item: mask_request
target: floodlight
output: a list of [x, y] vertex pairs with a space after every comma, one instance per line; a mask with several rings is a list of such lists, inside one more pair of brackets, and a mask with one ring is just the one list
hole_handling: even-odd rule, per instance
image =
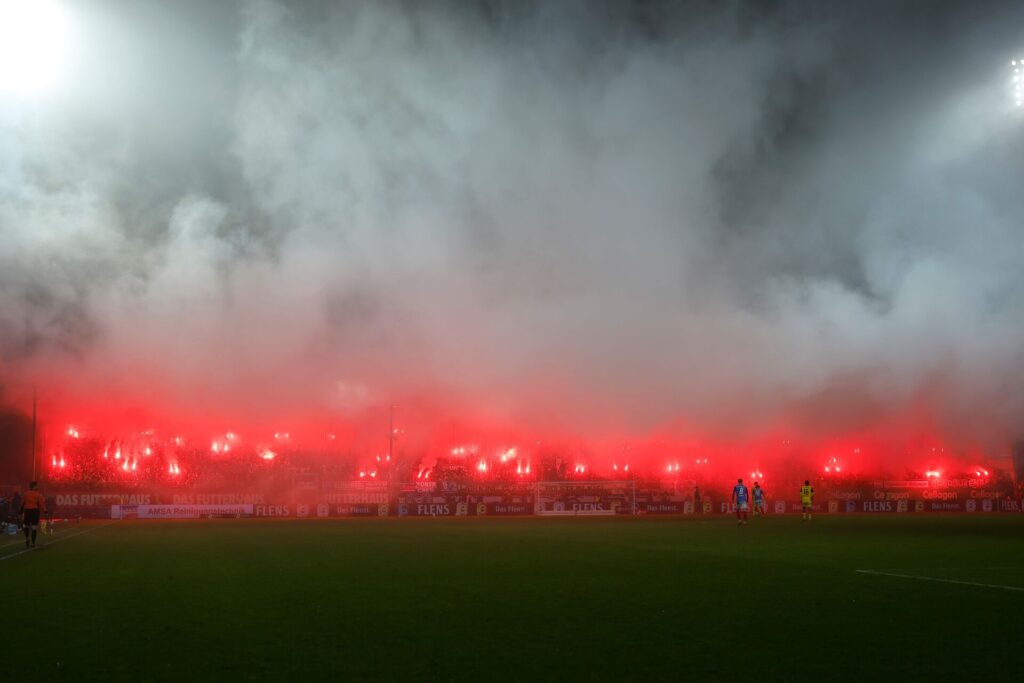
[[54, 0], [0, 0], [0, 93], [33, 94], [50, 88], [58, 81], [67, 61], [71, 36], [69, 17], [65, 8]]

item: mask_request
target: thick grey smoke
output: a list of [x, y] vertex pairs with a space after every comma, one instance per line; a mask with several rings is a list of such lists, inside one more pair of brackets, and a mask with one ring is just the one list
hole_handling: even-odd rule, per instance
[[288, 3], [263, 1], [233, 3], [74, 3], [80, 53], [62, 90], [40, 99], [3, 99], [0, 144], [0, 350], [8, 386], [36, 383], [70, 411], [90, 405], [141, 406], [171, 415], [266, 420], [302, 414], [355, 415], [395, 400], [430, 407], [431, 414], [591, 434], [689, 430], [740, 439], [782, 425], [820, 437], [860, 430], [926, 430], [963, 444], [1001, 445], [1021, 428], [1024, 375], [1024, 194], [1021, 190], [1024, 118], [1011, 107], [1005, 87], [1022, 9], [998, 5], [763, 3]]

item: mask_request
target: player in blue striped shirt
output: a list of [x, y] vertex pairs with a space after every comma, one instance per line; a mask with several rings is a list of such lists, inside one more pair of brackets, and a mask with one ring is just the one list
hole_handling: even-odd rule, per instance
[[746, 525], [749, 505], [749, 490], [743, 483], [742, 477], [734, 487], [732, 493], [732, 502], [734, 503], [738, 522], [738, 525]]

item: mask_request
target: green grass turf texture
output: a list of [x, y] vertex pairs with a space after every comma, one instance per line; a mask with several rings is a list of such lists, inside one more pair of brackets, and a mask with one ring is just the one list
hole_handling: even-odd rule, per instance
[[142, 521], [71, 525], [42, 541], [49, 546], [16, 556], [21, 537], [0, 536], [2, 597], [4, 670], [38, 680], [341, 680], [355, 677], [414, 680], [737, 680], [972, 680], [1019, 674], [1024, 660], [1024, 592], [858, 574], [858, 568], [1024, 588], [1024, 515], [817, 516], [810, 524], [792, 516], [757, 519], [740, 529], [731, 518], [437, 518], [415, 519]]

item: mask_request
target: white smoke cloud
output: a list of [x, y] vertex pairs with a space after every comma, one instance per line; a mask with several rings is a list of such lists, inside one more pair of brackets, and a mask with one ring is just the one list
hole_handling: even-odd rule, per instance
[[90, 14], [80, 39], [108, 39], [80, 65], [79, 85], [44, 106], [5, 99], [0, 149], [0, 331], [4, 374], [11, 383], [38, 381], [71, 407], [98, 401], [261, 421], [300, 414], [356, 414], [396, 400], [428, 402], [440, 413], [585, 433], [642, 433], [668, 424], [740, 437], [780, 424], [820, 431], [866, 429], [925, 412], [927, 428], [967, 443], [1001, 444], [1020, 427], [1023, 241], [1019, 237], [1021, 123], [1001, 107], [996, 68], [990, 33], [1005, 23], [1005, 13], [983, 17], [933, 65], [919, 60], [936, 38], [894, 9], [892, 24], [907, 30], [906, 45], [876, 54], [862, 42], [872, 27], [840, 6], [809, 16], [786, 4], [775, 11], [686, 5], [650, 16], [626, 5], [411, 6], [395, 3], [308, 6], [263, 0], [212, 10], [205, 4], [146, 4], [129, 15]]

